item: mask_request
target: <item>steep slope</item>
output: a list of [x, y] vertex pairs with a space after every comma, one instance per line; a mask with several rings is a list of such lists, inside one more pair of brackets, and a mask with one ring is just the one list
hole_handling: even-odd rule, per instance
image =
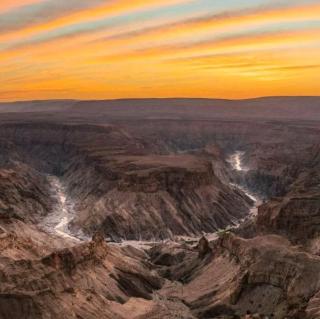
[[[19, 107], [23, 114], [0, 114], [0, 319], [42, 319], [55, 318], [96, 319], [100, 318], [133, 319], [257, 318], [266, 316], [281, 319], [318, 319], [320, 311], [320, 290], [319, 165], [320, 161], [318, 111], [318, 98], [279, 98], [236, 102], [222, 101], [193, 100], [173, 100], [160, 111], [159, 106], [169, 101], [117, 101], [99, 102], [55, 101], [42, 110], [43, 102], [22, 103]], [[252, 202], [236, 183], [255, 191], [266, 201], [259, 207], [258, 217], [249, 218], [238, 228], [231, 230], [224, 227], [236, 224], [247, 215]], [[159, 242], [134, 242], [136, 249], [127, 241], [120, 243], [106, 243], [105, 239], [155, 239]], [[225, 160], [235, 152], [240, 152], [241, 162], [235, 170]], [[198, 237], [203, 233], [217, 231], [210, 236], [212, 243], [203, 238], [197, 243]], [[80, 230], [86, 233], [85, 241], [73, 240]], [[305, 122], [296, 120], [303, 109]], [[266, 102], [270, 107], [257, 111]], [[293, 105], [292, 113], [288, 113], [289, 105]], [[34, 113], [24, 112], [33, 107]], [[217, 108], [225, 103], [226, 109]], [[65, 209], [70, 204], [72, 211]]]
[[159, 293], [168, 298], [182, 300], [192, 311], [196, 318], [243, 318], [247, 313], [256, 314], [253, 318], [260, 318], [265, 316], [276, 318], [308, 318], [305, 311], [309, 300], [311, 306], [313, 298], [320, 288], [320, 280], [319, 273], [320, 261], [319, 257], [304, 252], [293, 246], [283, 237], [273, 235], [261, 236], [250, 239], [243, 239], [232, 234], [224, 234], [211, 248], [206, 250], [204, 255], [183, 245], [170, 246], [166, 244], [156, 247], [151, 251], [152, 261], [160, 267], [160, 273], [171, 279], [171, 283], [164, 286]]
[[308, 150], [308, 160], [301, 162], [297, 179], [291, 184], [288, 192], [282, 197], [275, 198], [269, 201], [260, 207], [257, 222], [260, 231], [281, 233], [287, 236], [292, 240], [302, 243], [315, 239], [320, 235], [319, 221], [320, 215], [320, 177], [319, 173], [320, 157], [319, 147], [316, 146]]
[[20, 162], [12, 162], [0, 168], [0, 209], [2, 218], [15, 216], [17, 218], [34, 223], [42, 216], [45, 216], [52, 208], [54, 204], [54, 200], [50, 196], [50, 186], [46, 178], [33, 168]]
[[[77, 208], [78, 214], [72, 224], [76, 229], [81, 227], [89, 233], [97, 229], [101, 229], [107, 237], [133, 239], [161, 239], [171, 237], [175, 235], [198, 235], [204, 232], [211, 232], [235, 223], [246, 215], [251, 204], [251, 200], [238, 190], [222, 183], [216, 176], [209, 161], [186, 155], [173, 156], [119, 156], [111, 160], [108, 165], [108, 169], [112, 170], [114, 178], [99, 179], [99, 182], [95, 188], [86, 188], [86, 193], [78, 194], [82, 201]], [[75, 173], [67, 174], [66, 177], [71, 185], [81, 178], [76, 170]]]
[[[2, 233], [0, 237], [0, 243], [2, 250], [0, 262], [0, 276], [1, 280], [0, 295], [0, 317], [4, 319], [11, 318], [27, 319], [44, 318], [117, 318], [121, 319], [132, 318], [128, 311], [130, 304], [136, 307], [137, 313], [143, 314], [152, 310], [157, 307], [157, 303], [151, 301], [153, 290], [159, 289], [165, 281], [152, 271], [143, 253], [132, 249], [125, 249], [105, 244], [102, 237], [96, 235], [93, 241], [73, 246], [57, 238], [53, 238], [34, 227], [12, 219], [8, 222], [0, 221]], [[59, 248], [62, 243], [65, 248]]]
[[[217, 178], [226, 179], [222, 175], [221, 159], [215, 158], [208, 153], [195, 155], [179, 154], [161, 155], [157, 153], [157, 149], [148, 142], [134, 137], [123, 129], [112, 125], [77, 125], [48, 123], [35, 126], [30, 123], [4, 124], [0, 127], [0, 134], [5, 141], [0, 147], [5, 148], [8, 142], [13, 146], [12, 151], [3, 156], [3, 163], [14, 157], [30, 166], [47, 183], [45, 190], [50, 186], [48, 174], [58, 175], [63, 183], [66, 194], [74, 203], [76, 214], [71, 226], [74, 232], [83, 231], [90, 236], [97, 230], [103, 231], [106, 236], [115, 239], [161, 239], [179, 235], [200, 235], [204, 232], [211, 232], [235, 223], [246, 215], [252, 203], [244, 193]], [[46, 212], [40, 213], [38, 220], [51, 210], [49, 206]], [[46, 193], [50, 202], [50, 192]]]

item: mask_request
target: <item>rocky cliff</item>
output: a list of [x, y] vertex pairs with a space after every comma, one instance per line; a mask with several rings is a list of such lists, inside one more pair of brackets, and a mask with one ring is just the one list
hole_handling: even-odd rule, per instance
[[[155, 239], [166, 238], [178, 235], [200, 235], [204, 232], [211, 232], [235, 223], [246, 215], [252, 202], [244, 193], [230, 186], [223, 178], [219, 179], [217, 175], [223, 176], [219, 158], [210, 157], [208, 153], [195, 156], [184, 154], [161, 155], [146, 142], [132, 136], [121, 128], [109, 125], [101, 126], [90, 125], [44, 124], [34, 126], [28, 123], [16, 124], [18, 125], [7, 124], [0, 126], [0, 135], [14, 147], [14, 154], [8, 153], [7, 159], [3, 154], [3, 162], [14, 157], [28, 165], [42, 181], [39, 185], [44, 184], [47, 174], [57, 174], [65, 184], [68, 195], [75, 204], [77, 215], [70, 226], [77, 232], [81, 230], [89, 235], [100, 229], [106, 236], [115, 239]], [[49, 212], [50, 198], [47, 191], [48, 200], [42, 199], [43, 203], [47, 205], [39, 215], [44, 216], [45, 211]], [[47, 186], [40, 187], [38, 191], [46, 190]], [[32, 195], [37, 196], [37, 190], [32, 190]], [[3, 149], [8, 144], [2, 143]]]
[[[203, 232], [211, 232], [232, 224], [246, 215], [251, 204], [251, 200], [240, 191], [221, 182], [216, 176], [209, 161], [186, 155], [173, 156], [140, 156], [133, 157], [123, 156], [112, 159], [107, 169], [113, 169], [114, 178], [97, 179], [100, 183], [94, 188], [89, 186], [84, 193], [79, 195], [82, 200], [78, 208], [79, 213], [71, 225], [76, 228], [82, 227], [88, 233], [101, 228], [107, 237], [133, 239], [158, 239], [171, 237], [175, 235], [199, 235]], [[77, 172], [67, 175], [69, 183], [79, 179]]]
[[[144, 107], [127, 117], [126, 109], [97, 112], [99, 102], [93, 102], [87, 113], [82, 102], [79, 112], [66, 112], [53, 103], [48, 111], [19, 114], [0, 114], [0, 318], [11, 319], [57, 318], [94, 319], [142, 319], [276, 318], [319, 319], [320, 272], [319, 199], [319, 123], [311, 118], [305, 121], [269, 119], [224, 118], [221, 112], [218, 120], [207, 106], [203, 115], [195, 117], [194, 112], [187, 107], [188, 112], [147, 112]], [[247, 215], [253, 203], [244, 192], [253, 191], [263, 199], [257, 214]], [[229, 164], [227, 159], [236, 152], [241, 152], [241, 170]], [[141, 241], [110, 243], [110, 239], [157, 239], [157, 243]], [[50, 174], [60, 184], [58, 196], [53, 196]], [[55, 216], [55, 223], [45, 226], [44, 221]], [[231, 229], [226, 227], [240, 222], [241, 226]], [[83, 230], [87, 236], [74, 238]], [[79, 103], [73, 102], [71, 110]]]

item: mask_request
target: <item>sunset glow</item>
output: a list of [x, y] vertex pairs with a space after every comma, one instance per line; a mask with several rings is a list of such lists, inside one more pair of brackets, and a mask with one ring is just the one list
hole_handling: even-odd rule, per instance
[[294, 0], [275, 1], [271, 0], [242, 1], [232, 0], [219, 1], [207, 0], [135, 0], [89, 0], [2, 0], [0, 4], [0, 100], [58, 99], [62, 98], [93, 99], [148, 97], [201, 97], [240, 98], [275, 95], [320, 95], [320, 1]]

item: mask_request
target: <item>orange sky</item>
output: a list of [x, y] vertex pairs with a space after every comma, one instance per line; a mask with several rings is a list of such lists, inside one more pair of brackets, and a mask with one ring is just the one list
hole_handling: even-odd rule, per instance
[[279, 1], [267, 0], [226, 0], [222, 1], [202, 0], [114, 0], [3, 0], [0, 4], [0, 101], [71, 98], [88, 99], [143, 97], [204, 97], [239, 98], [274, 95], [320, 95], [320, 1], [290, 0]]

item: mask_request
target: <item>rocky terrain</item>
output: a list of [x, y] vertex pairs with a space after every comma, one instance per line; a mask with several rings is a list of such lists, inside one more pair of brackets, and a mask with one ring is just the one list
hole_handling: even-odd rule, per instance
[[0, 319], [74, 318], [79, 319], [117, 318], [121, 319], [178, 318], [320, 318], [320, 147], [319, 143], [320, 123], [319, 98], [274, 98], [238, 101], [199, 100], [69, 101], [26, 102], [0, 105]]
[[[76, 231], [80, 230], [91, 236], [96, 230], [102, 230], [106, 237], [132, 239], [163, 239], [178, 235], [200, 235], [204, 232], [211, 232], [235, 223], [239, 218], [243, 218], [252, 204], [250, 199], [246, 197], [244, 193], [222, 181], [216, 175], [222, 170], [215, 170], [214, 165], [220, 164], [221, 168], [227, 164], [221, 157], [214, 160], [209, 153], [196, 156], [191, 154], [169, 154], [165, 155], [148, 141], [144, 142], [128, 133], [121, 128], [109, 125], [97, 126], [80, 124], [74, 125], [48, 123], [34, 126], [29, 123], [19, 123], [15, 124], [4, 124], [0, 129], [0, 133], [6, 144], [10, 142], [15, 146], [13, 155], [9, 152], [3, 155], [3, 161], [9, 161], [15, 156], [15, 162], [31, 166], [49, 187], [45, 180], [49, 174], [57, 175], [65, 185], [69, 196], [75, 203], [77, 213], [70, 226]], [[45, 215], [40, 210], [38, 215]]]

